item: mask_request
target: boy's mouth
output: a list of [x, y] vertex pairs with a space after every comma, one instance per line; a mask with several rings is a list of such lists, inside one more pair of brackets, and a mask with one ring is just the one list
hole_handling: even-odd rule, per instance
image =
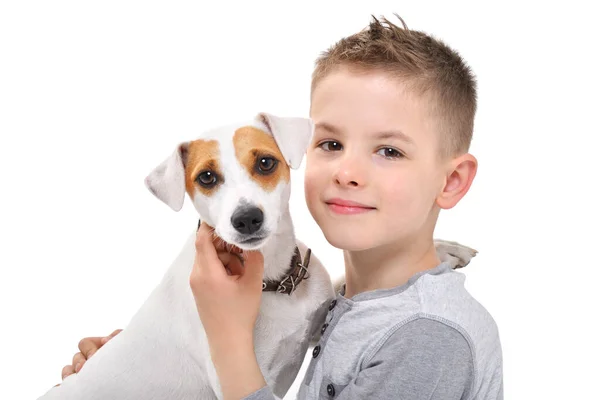
[[330, 210], [336, 213], [346, 215], [351, 214], [355, 214], [364, 213], [375, 209], [377, 208], [360, 203], [348, 200], [337, 198], [333, 198], [325, 201], [325, 202]]

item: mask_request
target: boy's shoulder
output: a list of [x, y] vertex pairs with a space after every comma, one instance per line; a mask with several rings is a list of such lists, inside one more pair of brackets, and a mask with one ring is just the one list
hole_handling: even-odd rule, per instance
[[[397, 310], [401, 310], [400, 304], [409, 305], [407, 311], [398, 313], [392, 325], [388, 327], [386, 336], [393, 340], [380, 350], [392, 357], [414, 353], [419, 355], [411, 366], [426, 374], [431, 365], [445, 365], [449, 368], [458, 368], [452, 380], [468, 382], [470, 398], [478, 397], [480, 393], [502, 393], [502, 352], [497, 324], [488, 310], [467, 291], [464, 284], [466, 278], [465, 274], [451, 269], [447, 266], [442, 265], [434, 270], [416, 277], [406, 289], [386, 299]], [[419, 362], [418, 357], [424, 359]]]
[[[464, 273], [452, 269], [448, 263], [442, 263], [434, 269], [423, 271], [411, 277], [406, 284], [389, 289], [381, 289], [356, 295], [352, 298], [357, 304], [365, 303], [359, 308], [371, 312], [370, 317], [360, 315], [365, 324], [373, 323], [377, 326], [381, 320], [376, 316], [382, 314], [387, 315], [388, 324], [382, 323], [379, 328], [395, 330], [403, 324], [415, 319], [421, 318], [434, 320], [445, 324], [459, 331], [469, 339], [476, 340], [483, 336], [487, 339], [498, 339], [498, 328], [494, 319], [487, 309], [469, 293], [465, 287], [466, 277]], [[339, 296], [344, 296], [342, 291]]]
[[497, 381], [502, 374], [502, 352], [498, 328], [497, 324], [488, 310], [468, 292], [464, 285], [466, 277], [463, 273], [453, 270], [438, 275], [426, 274], [414, 284], [419, 304], [416, 317], [430, 319], [441, 323], [460, 333], [468, 343], [472, 353], [476, 371], [483, 375], [490, 374], [495, 375]]
[[419, 301], [419, 314], [444, 322], [474, 338], [482, 334], [489, 338], [498, 336], [498, 328], [494, 319], [487, 309], [467, 291], [465, 285], [466, 275], [453, 269], [441, 274], [426, 274], [415, 282], [415, 288]]
[[[363, 313], [357, 314], [361, 325], [367, 325], [379, 331], [385, 338], [396, 331], [400, 334], [410, 327], [406, 325], [416, 320], [428, 320], [447, 327], [446, 331], [454, 330], [461, 334], [469, 345], [475, 358], [482, 361], [501, 356], [500, 342], [497, 324], [488, 310], [465, 289], [465, 274], [452, 269], [449, 264], [443, 263], [436, 268], [416, 274], [404, 285], [389, 289], [383, 289], [357, 295], [352, 299], [357, 300]], [[374, 300], [365, 302], [361, 300]]]
[[[355, 357], [362, 366], [384, 365], [395, 373], [428, 377], [435, 381], [439, 378], [447, 380], [446, 388], [454, 388], [452, 382], [460, 384], [455, 390], [469, 388], [470, 398], [480, 398], [479, 393], [502, 393], [502, 354], [497, 325], [490, 312], [465, 289], [465, 274], [451, 269], [448, 264], [443, 263], [436, 268], [416, 274], [405, 284], [397, 287], [358, 294], [348, 301], [340, 294], [337, 301], [342, 303], [339, 311], [335, 312], [338, 317], [339, 333], [334, 329], [330, 336], [335, 338], [327, 346], [336, 359]], [[339, 364], [335, 363], [328, 372], [333, 377], [338, 377]], [[348, 341], [347, 337], [364, 338], [362, 342]], [[436, 372], [451, 371], [436, 379]], [[348, 314], [346, 318], [339, 318], [344, 314]]]

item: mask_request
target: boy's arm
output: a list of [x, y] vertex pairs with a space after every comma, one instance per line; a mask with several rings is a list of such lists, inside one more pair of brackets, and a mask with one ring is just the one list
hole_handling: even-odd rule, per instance
[[339, 387], [333, 382], [323, 382], [321, 386], [324, 396], [333, 394], [337, 400], [379, 399], [389, 399], [393, 398], [445, 400], [466, 398], [471, 389], [474, 373], [473, 358], [469, 344], [460, 332], [447, 325], [435, 320], [420, 318], [406, 324], [395, 331], [369, 361], [367, 367], [360, 371], [357, 377], [344, 387]]

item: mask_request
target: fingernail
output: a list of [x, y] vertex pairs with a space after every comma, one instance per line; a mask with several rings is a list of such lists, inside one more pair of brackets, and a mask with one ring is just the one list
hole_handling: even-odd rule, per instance
[[104, 344], [108, 341], [108, 337], [105, 337], [101, 339], [101, 343]]
[[77, 363], [75, 367], [75, 371], [76, 373], [80, 371], [79, 370], [81, 367], [81, 363]]

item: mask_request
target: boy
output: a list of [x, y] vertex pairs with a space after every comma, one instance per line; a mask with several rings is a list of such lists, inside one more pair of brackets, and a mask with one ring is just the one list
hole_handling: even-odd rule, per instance
[[[432, 237], [440, 210], [453, 208], [469, 190], [476, 173], [477, 160], [468, 153], [476, 108], [476, 81], [458, 54], [444, 44], [420, 32], [398, 27], [386, 20], [373, 20], [367, 29], [338, 42], [317, 60], [312, 82], [310, 115], [315, 123], [315, 133], [306, 155], [305, 195], [310, 212], [332, 245], [344, 250], [346, 284], [330, 306], [319, 343], [313, 348], [313, 356], [297, 399], [343, 399], [502, 399], [503, 393], [501, 348], [496, 323], [483, 307], [464, 290], [464, 275], [453, 271], [437, 258]], [[190, 280], [201, 319], [206, 330], [225, 399], [274, 400], [255, 360], [252, 335], [261, 293], [262, 260], [254, 257], [242, 277], [225, 275], [223, 267], [231, 258], [215, 249], [206, 225], [201, 225], [198, 235], [196, 264]], [[62, 375], [78, 371], [87, 357], [103, 344], [98, 337], [81, 341], [80, 352]]]

